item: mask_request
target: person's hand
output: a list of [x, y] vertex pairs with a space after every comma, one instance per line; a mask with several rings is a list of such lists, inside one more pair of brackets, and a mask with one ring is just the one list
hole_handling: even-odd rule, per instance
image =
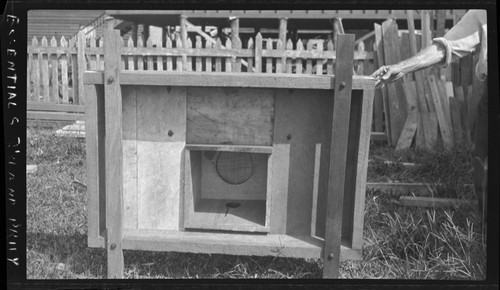
[[393, 82], [394, 81], [404, 76], [404, 74], [401, 68], [397, 65], [386, 65], [388, 66], [383, 66], [381, 67], [371, 75], [371, 77], [376, 78], [376, 88], [381, 87], [387, 83]]

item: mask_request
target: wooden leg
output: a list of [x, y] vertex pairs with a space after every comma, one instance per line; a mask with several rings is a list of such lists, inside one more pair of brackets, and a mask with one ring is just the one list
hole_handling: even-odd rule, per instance
[[339, 274], [340, 253], [343, 209], [343, 203], [346, 175], [346, 168], [348, 145], [349, 126], [350, 114], [354, 48], [354, 35], [350, 34], [339, 34], [336, 42], [337, 52], [336, 59], [335, 84], [331, 148], [330, 157], [327, 204], [326, 227], [325, 234], [323, 278], [338, 278]]

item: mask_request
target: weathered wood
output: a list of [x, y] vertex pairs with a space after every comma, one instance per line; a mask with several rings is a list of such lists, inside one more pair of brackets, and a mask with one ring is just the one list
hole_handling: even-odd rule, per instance
[[[333, 59], [331, 58], [330, 57], [327, 61], [327, 73], [328, 75], [332, 75], [333, 73]], [[334, 45], [331, 39], [327, 43], [327, 51], [333, 51], [334, 49]]]
[[430, 196], [435, 194], [435, 184], [425, 183], [366, 183], [367, 189], [377, 191], [381, 191], [385, 193], [400, 195], [407, 195], [426, 196]]
[[439, 129], [443, 140], [444, 148], [450, 150], [453, 146], [453, 141], [451, 136], [451, 132], [446, 121], [446, 118], [442, 108], [441, 102], [441, 98], [437, 87], [437, 83], [434, 75], [429, 75], [427, 78], [430, 86], [432, 97], [435, 106], [436, 114], [438, 119]]
[[[187, 28], [187, 19], [186, 15], [181, 15], [180, 18], [180, 41], [182, 45], [181, 47], [186, 48], [187, 46], [188, 35]], [[182, 54], [182, 64], [183, 70], [187, 70], [188, 63], [186, 54]], [[179, 47], [181, 46], [176, 46]], [[178, 63], [179, 65], [179, 60]]]
[[[312, 72], [312, 59], [307, 59], [306, 62], [306, 67], [305, 74], [311, 74]], [[308, 51], [312, 51], [313, 49], [313, 42], [310, 40], [308, 40], [306, 46], [306, 50]]]
[[[150, 71], [154, 70], [154, 61], [152, 56], [147, 56], [146, 58], [147, 70], [151, 70]], [[153, 43], [151, 38], [148, 38], [146, 42], [146, 47], [151, 48], [153, 47]]]
[[461, 104], [460, 109], [460, 114], [461, 126], [463, 131], [463, 135], [465, 143], [468, 145], [472, 144], [471, 141], [471, 136], [470, 132], [469, 121], [465, 100], [463, 89], [463, 87], [459, 85], [455, 85], [454, 88], [454, 94], [457, 99], [460, 103]]
[[402, 84], [404, 89], [407, 102], [407, 109], [408, 115], [404, 125], [400, 136], [396, 145], [396, 150], [401, 150], [408, 149], [411, 145], [417, 129], [418, 119], [418, 106], [416, 92], [417, 91], [415, 82], [410, 82], [404, 81]]
[[[286, 57], [282, 57], [284, 58], [274, 60], [276, 61], [276, 73], [282, 73], [284, 72], [283, 69], [286, 68]], [[285, 43], [281, 42], [282, 41], [278, 39], [277, 43], [277, 47], [276, 50], [281, 51], [283, 51], [285, 48]]]
[[[139, 55], [137, 57], [137, 70], [141, 71], [144, 70], [144, 61], [143, 56]], [[142, 48], [143, 46], [143, 40], [141, 36], [139, 36], [137, 40], [137, 48]]]
[[213, 151], [236, 152], [258, 153], [263, 154], [270, 154], [273, 152], [273, 148], [270, 146], [258, 146], [236, 145], [227, 145], [221, 144], [223, 145], [200, 144], [186, 144], [185, 148], [188, 150], [203, 151]]
[[59, 104], [47, 103], [49, 104], [43, 103], [27, 101], [27, 110], [30, 111], [46, 111], [67, 112], [71, 112], [84, 113], [85, 111], [85, 106], [81, 105], [75, 105]]
[[[57, 103], [59, 98], [59, 93], [58, 68], [57, 55], [55, 54], [51, 54], [50, 61], [50, 102], [55, 103]], [[52, 37], [50, 41], [50, 46], [53, 47], [57, 47], [57, 42], [55, 38], [56, 37]], [[27, 77], [28, 78], [27, 82], [28, 88], [30, 85], [30, 75], [31, 73], [29, 68], [30, 64], [28, 64]]]
[[317, 219], [318, 211], [318, 201], [319, 183], [320, 175], [321, 153], [321, 143], [317, 143], [315, 149], [314, 170], [314, 174], [313, 187], [312, 196], [311, 219], [311, 236], [314, 237], [316, 236]]
[[[385, 132], [387, 137], [386, 139], [389, 146], [392, 146], [392, 140], [390, 115], [388, 97], [387, 87], [385, 86], [379, 89], [382, 95], [382, 100], [385, 124]], [[382, 26], [376, 23], [374, 25], [375, 37], [375, 41], [374, 50], [376, 51], [378, 64], [379, 68], [385, 64], [384, 55], [383, 37], [382, 30]]]
[[262, 72], [262, 44], [263, 46], [262, 36], [259, 32], [256, 37], [255, 44], [255, 72], [258, 73]]
[[[39, 58], [40, 60], [40, 55], [39, 53], [37, 54], [32, 56], [32, 61], [31, 59], [32, 66], [31, 73], [32, 71], [32, 76], [31, 78], [33, 82], [32, 86], [33, 90], [32, 100], [37, 101], [41, 100], [40, 99], [40, 63]], [[36, 47], [37, 45], [38, 47], [38, 41], [36, 37], [33, 37], [32, 42], [32, 46]]]
[[[193, 66], [192, 59], [194, 59], [190, 56], [186, 56], [186, 60], [185, 62], [184, 69], [187, 71], [192, 71], [192, 64]], [[192, 48], [192, 42], [190, 38], [187, 38], [185, 45], [185, 47], [183, 43], [183, 48], [184, 46], [187, 50], [188, 49]], [[184, 65], [184, 62], [183, 63]]]
[[[168, 231], [134, 230], [128, 230], [124, 232], [123, 245], [125, 249], [136, 250], [163, 251], [200, 253], [217, 254], [240, 255], [263, 256], [275, 256], [293, 258], [304, 258], [317, 259], [322, 257], [322, 250], [323, 240], [307, 236], [273, 235], [257, 235], [213, 233], [190, 232]], [[361, 250], [353, 250], [345, 246], [341, 246], [341, 260], [361, 260]]]
[[85, 89], [87, 100], [85, 104], [85, 129], [87, 178], [86, 182], [88, 198], [87, 205], [88, 240], [90, 241], [99, 237], [101, 232], [105, 227], [106, 218], [105, 211], [105, 206], [102, 202], [105, 198], [105, 188], [104, 139], [104, 98], [102, 86], [86, 85]]
[[285, 234], [287, 231], [287, 205], [289, 186], [290, 144], [273, 144], [273, 153], [270, 157], [268, 163], [268, 175], [267, 186], [268, 190], [267, 194], [266, 215], [266, 225], [269, 225], [271, 235], [272, 234]]
[[266, 89], [257, 89], [247, 90], [227, 88], [189, 88], [187, 95], [187, 143], [194, 144], [224, 144], [247, 145], [272, 145], [273, 127], [274, 104], [273, 91]]
[[[221, 72], [222, 70], [222, 63], [221, 65], [222, 60], [221, 57], [216, 57], [215, 60], [215, 71], [217, 72]], [[221, 40], [222, 39], [218, 38], [215, 45], [215, 49], [217, 50], [221, 50], [222, 46]]]
[[[202, 71], [202, 59], [201, 57], [197, 57], [195, 60], [195, 70], [198, 71]], [[202, 47], [201, 37], [200, 36], [196, 36], [196, 39], [195, 46], [197, 49], [201, 49]]]
[[[284, 72], [287, 73], [291, 74], [292, 72], [292, 59], [288, 58], [286, 58], [285, 61], [285, 67]], [[287, 43], [286, 44], [286, 49], [288, 50], [292, 50], [293, 48], [293, 44], [291, 40], [292, 39], [288, 39]]]
[[[135, 68], [134, 56], [128, 56], [128, 70], [132, 71], [136, 69]], [[127, 47], [134, 47], [133, 39], [131, 36], [128, 40], [127, 45]]]
[[464, 205], [469, 205], [473, 202], [470, 200], [457, 199], [447, 198], [425, 197], [401, 196], [399, 199], [399, 203], [404, 206], [430, 207], [456, 207]]
[[[247, 60], [247, 72], [253, 72], [254, 70], [254, 65], [253, 67], [254, 62], [254, 58], [252, 57], [248, 57]], [[254, 42], [252, 38], [249, 38], [247, 45], [247, 49], [252, 50], [250, 51], [255, 51], [254, 48]]]
[[463, 140], [463, 132], [460, 115], [461, 107], [461, 101], [456, 98], [450, 98], [450, 112], [452, 124], [453, 137], [456, 145], [458, 145], [462, 144]]
[[[42, 93], [44, 103], [49, 101], [49, 75], [48, 58], [48, 54], [44, 53], [41, 57], [41, 71], [42, 89]], [[41, 44], [44, 49], [48, 46], [48, 42], [45, 36], [42, 38], [42, 42]]]
[[[359, 75], [364, 75], [364, 61], [362, 60], [358, 60], [357, 63], [356, 74]], [[365, 50], [365, 46], [364, 42], [359, 42], [358, 45], [358, 50], [357, 48], [358, 53], [363, 53]]]
[[[400, 80], [387, 84], [388, 98], [388, 106], [390, 118], [390, 126], [391, 130], [390, 132], [391, 144], [397, 144], [399, 138], [403, 129], [404, 124], [407, 117], [407, 105], [403, 96], [404, 94]], [[383, 43], [385, 63], [387, 65], [397, 64], [401, 59], [400, 56], [400, 45], [398, 35], [398, 28], [396, 23], [391, 19], [383, 22], [382, 25]]]
[[[271, 57], [266, 57], [266, 71], [264, 72], [268, 73], [268, 74], [273, 72], [273, 58]], [[266, 50], [262, 52], [264, 57], [265, 52], [272, 51], [273, 49], [273, 42], [271, 38], [268, 38], [266, 42]]]
[[84, 104], [85, 102], [83, 78], [83, 74], [87, 69], [87, 65], [85, 57], [85, 53], [86, 43], [85, 35], [83, 31], [78, 32], [77, 49], [77, 62], [76, 67], [77, 65], [76, 75], [73, 75], [73, 89], [74, 95], [73, 104]]
[[[282, 47], [280, 47], [284, 50], [287, 43], [287, 18], [280, 18], [279, 23], [279, 29], [278, 38], [280, 42], [281, 40]], [[279, 73], [284, 72], [284, 71], [286, 67], [286, 63], [287, 59], [284, 55], [281, 59], [282, 60], [277, 60], [277, 63], [281, 61], [281, 65], [283, 70], [276, 71]]]
[[327, 206], [325, 239], [324, 254], [323, 258], [324, 262], [323, 278], [337, 278], [339, 274], [339, 269], [341, 238], [343, 211], [343, 204], [346, 176], [348, 141], [348, 136], [349, 132], [348, 127], [350, 116], [350, 101], [352, 85], [352, 74], [354, 47], [354, 35], [339, 35], [336, 43], [337, 51], [337, 56], [334, 100], [330, 167], [329, 174]]
[[[225, 66], [224, 64], [225, 70], [225, 72], [232, 72], [232, 68], [234, 65], [234, 63], [232, 61], [233, 57], [227, 57], [223, 60], [225, 60]], [[232, 49], [232, 44], [231, 39], [228, 38], [226, 41], [225, 49]]]
[[[316, 60], [316, 74], [318, 75], [322, 75], [323, 73], [323, 61], [321, 60]], [[323, 51], [323, 43], [321, 42], [317, 44], [316, 50], [319, 51]]]
[[[171, 56], [167, 56], [166, 59], [166, 70], [169, 71], [173, 71], [173, 65], [172, 58]], [[167, 36], [165, 48], [167, 49], [171, 49], [172, 47], [172, 42], [170, 38], [168, 37]], [[207, 72], [208, 70], [208, 64], [207, 66]], [[208, 63], [208, 58], [207, 61]], [[211, 66], [210, 67], [211, 69]]]
[[[380, 132], [384, 134], [385, 140], [387, 140], [387, 136], [384, 132], [384, 102], [382, 92], [383, 87], [382, 89], [376, 89], [374, 92], [374, 109], [373, 116], [374, 130], [376, 133], [380, 133]], [[375, 55], [374, 60], [374, 67], [378, 68], [379, 67], [380, 67], [378, 60], [378, 58], [375, 43], [374, 46], [374, 51]]]
[[[297, 58], [295, 62], [296, 70], [295, 74], [302, 74], [303, 70], [303, 65], [302, 61], [304, 61], [300, 58]], [[302, 41], [299, 39], [297, 42], [297, 51], [299, 52], [303, 51], [304, 47]]]
[[[163, 56], [157, 56], [156, 60], [157, 68], [158, 71], [163, 71], [164, 69], [164, 60]], [[159, 38], [155, 38], [153, 41], [153, 46], [157, 46], [155, 47], [161, 49], [163, 48], [163, 38], [161, 37]]]
[[122, 198], [123, 191], [122, 144], [122, 102], [120, 84], [120, 54], [116, 53], [120, 50], [121, 40], [118, 31], [113, 30], [111, 18], [107, 20], [108, 27], [105, 33], [104, 52], [105, 65], [104, 76], [106, 81], [104, 85], [105, 95], [105, 129], [106, 135], [105, 144], [106, 192], [106, 243], [108, 266], [108, 278], [122, 278], [124, 267], [123, 263], [122, 236], [123, 207]]
[[[95, 54], [91, 54], [89, 57], [89, 69], [92, 70], [96, 70], [97, 68], [97, 55]], [[90, 37], [89, 41], [90, 43], [90, 49], [92, 49], [96, 48], [96, 40], [94, 35], [92, 34]], [[129, 43], [131, 42], [132, 38], [129, 38]]]
[[441, 98], [441, 103], [443, 114], [444, 112], [445, 121], [447, 125], [450, 132], [450, 136], [452, 141], [452, 143], [454, 143], [452, 131], [453, 131], [452, 123], [451, 119], [450, 106], [449, 97], [446, 90], [446, 81], [441, 79], [436, 79], [436, 82], [440, 98]]
[[239, 38], [239, 17], [232, 17], [234, 18], [230, 19], [231, 33], [231, 39], [232, 43], [235, 43], [237, 38]]
[[[61, 89], [62, 95], [62, 102], [66, 104], [69, 102], [68, 89], [68, 77], [67, 56], [64, 54], [62, 54], [60, 60], [61, 69], [61, 73], [62, 91]], [[68, 44], [64, 36], [60, 39], [61, 47], [67, 47]]]
[[[182, 86], [205, 87], [219, 87], [223, 86], [232, 87], [263, 88], [318, 89], [323, 90], [323, 89], [330, 90], [334, 88], [332, 81], [333, 76], [328, 77], [312, 75], [276, 74], [271, 77], [265, 73], [234, 73], [230, 74], [213, 72], [209, 73], [203, 72], [159, 72], [155, 71], [149, 72], [130, 72], [126, 71], [121, 74], [121, 85], [128, 85], [163, 86]], [[374, 79], [368, 76], [353, 76], [353, 80], [352, 84], [354, 90], [373, 89]], [[103, 84], [103, 72], [86, 72], [84, 75], [84, 82], [91, 84]]]

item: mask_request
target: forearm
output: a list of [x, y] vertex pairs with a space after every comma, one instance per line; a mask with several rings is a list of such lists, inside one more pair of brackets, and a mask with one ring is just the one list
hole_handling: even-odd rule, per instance
[[445, 52], [444, 48], [440, 45], [436, 44], [432, 44], [421, 51], [416, 55], [400, 62], [395, 66], [398, 66], [404, 74], [406, 74], [420, 70], [442, 62], [444, 61], [445, 56]]

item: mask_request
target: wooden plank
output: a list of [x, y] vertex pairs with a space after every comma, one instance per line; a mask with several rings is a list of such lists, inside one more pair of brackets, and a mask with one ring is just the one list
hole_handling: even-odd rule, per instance
[[[286, 58], [285, 61], [285, 71], [283, 72], [291, 74], [292, 72], [292, 59], [288, 58]], [[288, 39], [287, 43], [286, 44], [286, 49], [288, 50], [292, 50], [293, 48], [293, 44], [291, 40], [292, 39]]]
[[[146, 58], [147, 70], [151, 70], [150, 71], [154, 70], [154, 61], [152, 56], [147, 56]], [[153, 47], [153, 43], [151, 38], [148, 38], [146, 42], [146, 47], [151, 48]]]
[[122, 278], [124, 269], [122, 245], [122, 219], [123, 205], [122, 201], [123, 187], [123, 162], [122, 139], [122, 103], [120, 83], [120, 56], [119, 52], [121, 41], [118, 31], [113, 30], [111, 18], [107, 19], [108, 28], [105, 33], [104, 52], [105, 67], [104, 74], [106, 81], [104, 85], [105, 95], [105, 127], [106, 137], [105, 141], [106, 201], [106, 242], [108, 270], [108, 278]]
[[461, 145], [464, 140], [463, 132], [460, 115], [461, 107], [461, 101], [456, 98], [450, 98], [450, 112], [452, 124], [453, 137], [456, 145]]
[[[48, 54], [44, 53], [41, 56], [41, 71], [42, 89], [42, 93], [44, 103], [49, 101], [49, 75], [48, 58]], [[46, 48], [48, 46], [48, 42], [45, 36], [42, 39], [42, 47]]]
[[[312, 72], [312, 60], [313, 59], [309, 58], [306, 61], [306, 67], [305, 74], [311, 74]], [[312, 51], [313, 49], [313, 42], [310, 40], [308, 40], [306, 46], [306, 50], [308, 51]]]
[[[78, 39], [77, 43], [78, 47], [77, 60], [77, 68], [76, 75], [73, 75], [73, 91], [75, 92], [74, 96], [73, 104], [84, 104], [85, 102], [84, 97], [85, 99], [84, 90], [83, 78], [83, 74], [87, 69], [87, 65], [85, 57], [85, 53], [86, 41], [84, 32], [80, 31], [78, 35]], [[75, 79], [78, 80], [76, 84], [76, 89], [75, 86]]]
[[[61, 70], [62, 88], [61, 92], [62, 94], [62, 103], [66, 103], [65, 104], [69, 103], [68, 88], [68, 70], [67, 55], [63, 54], [60, 59]], [[64, 36], [60, 39], [61, 47], [67, 47], [68, 44]]]
[[[301, 58], [297, 58], [295, 62], [296, 70], [296, 74], [302, 74], [303, 70], [303, 61]], [[302, 41], [299, 39], [297, 42], [296, 50], [300, 53], [304, 48]]]
[[[318, 75], [322, 75], [323, 73], [323, 60], [316, 60], [316, 74]], [[323, 43], [321, 42], [317, 44], [316, 50], [320, 52], [321, 51], [323, 51]]]
[[[351, 214], [352, 218], [351, 225], [349, 231], [343, 232], [343, 236], [347, 237], [351, 236], [351, 248], [356, 249], [362, 249], [365, 200], [369, 150], [370, 146], [372, 114], [373, 110], [373, 99], [374, 97], [373, 90], [364, 90], [361, 97], [361, 91], [353, 91], [353, 97], [352, 106], [357, 105], [359, 109], [351, 114], [351, 119], [350, 124], [355, 124], [352, 117], [357, 117], [358, 121], [357, 126], [351, 131], [359, 130], [359, 132], [352, 134], [349, 147], [350, 153], [353, 156], [348, 159], [356, 160], [349, 164], [350, 174], [356, 176], [351, 182], [351, 188], [354, 187], [354, 191], [346, 192], [346, 195], [353, 195], [354, 199], [346, 210], [349, 214], [349, 208], [353, 209]], [[354, 98], [360, 99], [357, 104]], [[357, 153], [353, 148], [358, 147]]]
[[[253, 72], [254, 70], [254, 65], [253, 67], [254, 59], [253, 57], [248, 57], [247, 60], [247, 72]], [[252, 38], [249, 38], [247, 45], [247, 49], [252, 50], [250, 51], [255, 51], [254, 48], [254, 42]]]
[[[224, 58], [225, 62], [224, 68], [225, 66], [225, 72], [232, 72], [233, 63], [232, 62], [232, 57], [233, 56]], [[230, 39], [228, 38], [226, 41], [225, 49], [232, 49], [232, 43]]]
[[[391, 128], [390, 113], [387, 87], [385, 86], [379, 89], [382, 94], [382, 101], [384, 112], [385, 128], [385, 132], [387, 136], [386, 140], [387, 140], [389, 146], [392, 146], [392, 137]], [[382, 27], [381, 25], [374, 23], [375, 39], [375, 43], [374, 50], [376, 50], [378, 65], [379, 67], [385, 64], [383, 40]]]
[[71, 112], [84, 113], [85, 111], [85, 106], [81, 105], [75, 105], [57, 104], [45, 103], [31, 102], [27, 102], [27, 110], [32, 111], [46, 111], [67, 112]]
[[[266, 71], [264, 72], [268, 73], [268, 74], [273, 72], [273, 58], [271, 57], [267, 57], [265, 58], [266, 62]], [[269, 52], [273, 50], [273, 43], [271, 38], [268, 38], [266, 42], [266, 50], [262, 52], [264, 57], [265, 53]]]
[[323, 259], [324, 263], [323, 278], [337, 278], [339, 274], [339, 269], [343, 207], [347, 159], [350, 111], [350, 102], [352, 83], [352, 74], [354, 47], [354, 35], [350, 34], [348, 35], [339, 35], [336, 43], [337, 53], [337, 60], [335, 72], [335, 89], [333, 115], [332, 135], [328, 189], [326, 224], [324, 254]]
[[137, 87], [122, 87], [122, 125], [123, 139], [122, 141], [123, 151], [123, 228], [138, 228], [138, 158], [137, 133]]
[[[356, 74], [359, 75], [364, 75], [364, 60], [358, 60], [357, 63]], [[364, 52], [365, 50], [365, 46], [364, 42], [359, 42], [357, 51], [360, 53]]]
[[[72, 103], [77, 103], [74, 101], [78, 98], [77, 93], [77, 89], [79, 80], [77, 77], [77, 66], [78, 62], [77, 58], [77, 54], [67, 54], [68, 60], [68, 70], [71, 70], [68, 77], [69, 81], [68, 85], [71, 84], [70, 95], [69, 93], [69, 98]], [[70, 47], [74, 47], [77, 48], [76, 39], [77, 38], [71, 38], [68, 44]]]
[[[180, 39], [181, 46], [177, 45], [177, 47], [180, 47], [187, 48], [188, 33], [187, 32], [187, 18], [185, 15], [181, 14], [180, 19]], [[183, 53], [182, 58], [182, 66], [183, 70], [178, 68], [179, 72], [181, 70], [187, 71], [188, 61], [187, 55]], [[176, 58], [178, 59], [178, 65], [180, 64], [179, 59], [180, 58]]]
[[[376, 89], [374, 93], [374, 108], [373, 117], [374, 127], [374, 131], [378, 133], [380, 132], [384, 132], [384, 101], [383, 99], [382, 90], [386, 88], [381, 88], [383, 89]], [[378, 60], [378, 56], [374, 58], [374, 67], [380, 67]], [[387, 135], [384, 133], [384, 140], [387, 140]], [[375, 50], [375, 44], [374, 46], [374, 52], [375, 54], [379, 53]]]
[[[33, 55], [32, 62], [32, 75], [31, 79], [33, 80], [33, 91], [32, 100], [36, 101], [40, 101], [40, 55], [39, 53], [35, 55]], [[36, 37], [33, 37], [32, 44], [34, 47], [38, 46], [38, 41]]]
[[[131, 71], [135, 70], [135, 67], [134, 56], [128, 56], [128, 62], [127, 69]], [[132, 47], [134, 46], [133, 39], [132, 37], [129, 37], [127, 44], [127, 47]]]
[[408, 115], [404, 125], [400, 136], [396, 145], [396, 150], [404, 150], [410, 148], [417, 129], [418, 115], [418, 106], [416, 92], [416, 83], [404, 81], [402, 84], [404, 89], [407, 102], [407, 107]]
[[270, 154], [273, 152], [273, 148], [270, 146], [255, 146], [233, 145], [222, 145], [200, 144], [186, 144], [185, 148], [188, 150], [203, 151], [213, 151], [236, 152], [258, 153], [263, 154]]
[[187, 95], [187, 142], [195, 144], [224, 144], [247, 145], [272, 145], [273, 127], [274, 103], [273, 91], [266, 89], [208, 88], [189, 88]]
[[[96, 70], [98, 66], [97, 60], [97, 56], [96, 54], [92, 54], [88, 57], [89, 59], [89, 69], [92, 70]], [[89, 41], [90, 43], [90, 49], [92, 49], [96, 48], [96, 40], [94, 35], [92, 34], [90, 37]], [[132, 39], [133, 38], [129, 38], [129, 44]]]
[[[332, 90], [334, 86], [332, 82], [333, 76], [327, 76], [284, 74], [276, 74], [271, 77], [265, 73], [231, 73], [231, 74], [211, 72], [212, 73], [200, 72], [159, 72], [155, 71], [149, 72], [132, 72], [124, 71], [121, 76], [121, 84], [126, 85], [166, 86], [218, 87], [274, 88], [316, 89], [324, 90]], [[372, 89], [376, 79], [366, 76], [353, 76], [353, 89], [357, 90]], [[84, 81], [89, 84], [103, 84], [103, 79], [102, 72], [86, 72], [84, 75]]]
[[[317, 259], [322, 257], [322, 239], [315, 238], [308, 236], [272, 235], [259, 235], [237, 234], [168, 231], [134, 230], [126, 230], [124, 234], [123, 244], [124, 248], [132, 250], [138, 250], [199, 253], [237, 255], [262, 256], [272, 256], [292, 258], [302, 258]], [[341, 246], [341, 260], [361, 260], [361, 252], [358, 250], [353, 250], [345, 246]]]
[[[195, 60], [195, 70], [198, 71], [202, 71], [202, 59], [201, 57], [197, 57]], [[201, 49], [202, 47], [201, 37], [200, 36], [196, 36], [196, 39], [195, 46], [197, 49]]]
[[321, 152], [321, 143], [317, 143], [315, 150], [314, 172], [313, 189], [312, 196], [311, 219], [311, 236], [314, 237], [316, 236], [317, 219], [318, 211], [318, 200], [319, 184], [320, 174]]
[[434, 103], [440, 131], [445, 149], [450, 150], [453, 146], [453, 142], [450, 129], [447, 124], [445, 115], [442, 109], [441, 100], [437, 86], [437, 83], [434, 75], [429, 75], [427, 78], [430, 86], [432, 97]]
[[430, 196], [435, 194], [435, 184], [425, 183], [367, 183], [366, 185], [367, 189], [375, 191], [381, 191], [385, 193], [393, 194], [398, 195], [407, 195], [426, 196]]
[[[329, 75], [333, 75], [333, 59], [331, 58], [330, 57], [327, 61], [327, 74]], [[334, 49], [334, 45], [331, 39], [327, 42], [327, 51], [333, 51]]]
[[399, 203], [404, 206], [430, 207], [458, 207], [463, 205], [467, 205], [473, 203], [471, 200], [457, 199], [447, 198], [425, 197], [401, 196], [399, 199]]
[[[50, 67], [51, 65], [50, 74], [50, 102], [55, 103], [57, 103], [59, 98], [59, 93], [58, 68], [57, 55], [55, 54], [51, 54], [50, 61]], [[56, 37], [52, 37], [50, 41], [50, 46], [53, 47], [57, 47], [57, 42], [55, 38]], [[29, 68], [27, 72], [27, 77], [29, 77], [30, 73]], [[29, 78], [27, 84], [30, 84]]]
[[255, 44], [255, 72], [257, 73], [261, 73], [262, 71], [262, 44], [263, 46], [262, 36], [259, 32], [256, 37]]
[[[137, 70], [141, 71], [144, 70], [144, 60], [142, 55], [138, 55], [137, 58]], [[141, 36], [139, 36], [137, 40], [137, 48], [139, 49], [143, 47], [144, 45], [143, 40]]]
[[85, 115], [84, 114], [76, 113], [54, 112], [31, 111], [27, 111], [27, 119], [44, 120], [55, 120], [68, 121], [81, 120], [85, 119]]
[[[274, 60], [276, 61], [276, 73], [283, 73], [283, 69], [285, 69], [286, 68], [286, 57], [282, 57], [284, 58]], [[277, 46], [276, 50], [280, 51], [284, 51], [285, 49], [285, 44], [287, 43], [282, 43], [281, 40], [278, 39]], [[283, 61], [284, 59], [285, 61]]]
[[267, 193], [266, 216], [266, 225], [269, 225], [271, 235], [272, 234], [285, 234], [287, 231], [287, 218], [288, 214], [287, 207], [288, 194], [289, 190], [290, 150], [290, 144], [273, 144], [273, 153], [270, 157], [268, 163], [268, 176], [267, 185], [268, 189]]
[[[169, 71], [173, 71], [173, 64], [172, 57], [168, 56], [166, 58], [166, 70]], [[172, 47], [172, 42], [170, 38], [168, 37], [167, 36], [165, 48], [167, 49], [171, 49]], [[208, 69], [208, 65], [207, 63], [207, 67]], [[208, 58], [207, 61], [208, 63]]]
[[[221, 57], [216, 57], [215, 60], [215, 71], [217, 72], [221, 72], [222, 70], [222, 61]], [[218, 38], [215, 45], [215, 49], [217, 50], [221, 50], [222, 48], [222, 44], [220, 38]]]
[[[389, 112], [391, 127], [391, 132], [390, 136], [391, 140], [391, 144], [397, 144], [399, 138], [403, 129], [404, 124], [407, 117], [407, 105], [403, 97], [404, 91], [400, 80], [387, 84]], [[383, 21], [382, 25], [383, 43], [385, 64], [388, 65], [396, 64], [401, 60], [400, 55], [400, 47], [397, 29], [398, 29], [397, 24], [392, 20]]]
[[454, 91], [455, 97], [460, 103], [460, 115], [461, 125], [463, 132], [463, 137], [466, 144], [468, 145], [472, 144], [471, 141], [471, 134], [469, 124], [469, 120], [466, 107], [465, 99], [462, 87], [463, 86], [457, 85], [454, 86]]
[[[443, 114], [444, 112], [445, 121], [450, 131], [450, 133], [452, 133], [453, 129], [452, 125], [450, 109], [450, 104], [448, 95], [446, 89], [446, 81], [442, 79], [436, 79], [436, 82], [440, 98], [441, 98], [441, 103]], [[450, 134], [451, 139], [454, 144], [453, 135], [453, 134]]]
[[[28, 53], [27, 64], [26, 79], [27, 77], [26, 84], [26, 90], [27, 100], [33, 100], [33, 96], [32, 92], [33, 88], [32, 79], [32, 69], [33, 55], [30, 53]], [[57, 70], [57, 65], [56, 68]]]
[[[184, 64], [184, 69], [187, 71], [192, 71], [192, 58], [191, 56], [187, 56], [186, 59], [185, 66]], [[185, 43], [185, 48], [189, 49], [192, 48], [192, 42], [190, 38], [187, 38], [186, 45]]]
[[85, 120], [86, 163], [87, 169], [87, 182], [86, 180], [88, 198], [87, 205], [88, 240], [90, 241], [99, 237], [101, 232], [105, 227], [106, 218], [104, 201], [106, 196], [105, 178], [104, 135], [104, 98], [102, 86], [86, 85], [85, 89], [87, 96]]

